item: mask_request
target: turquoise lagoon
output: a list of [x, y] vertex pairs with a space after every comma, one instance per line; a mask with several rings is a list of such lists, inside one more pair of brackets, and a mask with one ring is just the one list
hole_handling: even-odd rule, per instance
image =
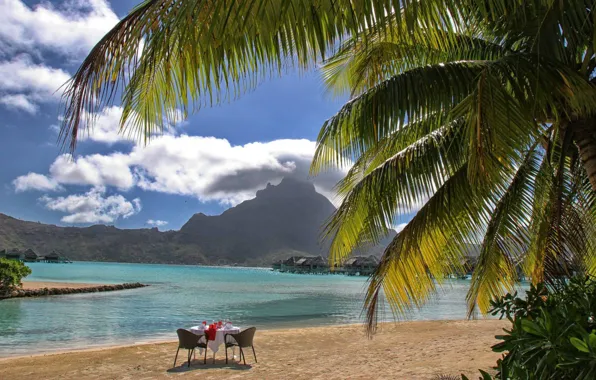
[[[77, 262], [72, 264], [31, 263], [32, 274], [27, 280], [96, 283], [141, 282], [152, 286], [145, 288], [113, 292], [15, 299], [0, 301], [0, 357], [99, 346], [145, 342], [176, 338], [175, 330], [180, 327], [189, 327], [205, 320], [231, 319], [235, 325], [265, 328], [296, 327], [363, 323], [362, 309], [366, 278], [334, 275], [305, 275], [283, 274], [264, 269], [141, 264]], [[409, 315], [409, 320], [465, 319], [465, 296], [470, 281], [450, 281], [436, 298], [422, 309]], [[386, 320], [394, 320], [389, 310], [385, 309], [381, 315]]]

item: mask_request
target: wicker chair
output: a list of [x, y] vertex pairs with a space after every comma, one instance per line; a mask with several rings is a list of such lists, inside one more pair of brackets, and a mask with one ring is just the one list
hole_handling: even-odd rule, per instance
[[[206, 364], [207, 348], [207, 339], [206, 335], [197, 335], [187, 330], [183, 329], [178, 329], [177, 334], [179, 339], [179, 343], [174, 363], [175, 368], [178, 354], [180, 349], [188, 349], [188, 367], [190, 367], [191, 359], [194, 352], [197, 347], [205, 349], [204, 364]], [[204, 337], [206, 342], [200, 342], [200, 339]]]
[[[240, 351], [240, 355], [243, 360], [244, 365], [246, 365], [245, 356], [243, 350], [243, 348], [251, 347], [252, 349], [255, 362], [258, 362], [257, 359], [253, 343], [253, 339], [256, 331], [256, 327], [250, 327], [237, 334], [226, 334], [224, 337], [226, 356], [226, 365], [228, 362], [228, 353], [227, 355], [228, 348], [235, 347], [239, 347]], [[234, 339], [228, 340], [228, 336]]]

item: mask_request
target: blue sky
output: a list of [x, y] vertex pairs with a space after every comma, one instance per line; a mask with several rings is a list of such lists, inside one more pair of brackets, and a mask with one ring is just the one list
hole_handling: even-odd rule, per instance
[[[177, 229], [194, 213], [218, 214], [241, 201], [252, 198], [257, 190], [269, 182], [276, 183], [286, 174], [305, 178], [318, 131], [323, 122], [337, 111], [346, 99], [334, 99], [326, 95], [317, 71], [300, 74], [294, 72], [266, 82], [252, 92], [229, 104], [202, 110], [145, 146], [129, 139], [117, 132], [120, 109], [117, 105], [102, 112], [92, 133], [80, 142], [74, 158], [66, 156], [57, 144], [57, 127], [60, 123], [59, 87], [76, 69], [94, 43], [135, 5], [136, 1], [74, 0], [45, 2], [12, 0], [0, 0], [0, 158], [4, 164], [0, 176], [3, 194], [0, 198], [0, 212], [23, 219], [63, 225], [111, 224], [125, 229], [158, 225], [160, 229]], [[313, 179], [319, 191], [331, 198], [331, 186], [342, 174], [336, 171]]]

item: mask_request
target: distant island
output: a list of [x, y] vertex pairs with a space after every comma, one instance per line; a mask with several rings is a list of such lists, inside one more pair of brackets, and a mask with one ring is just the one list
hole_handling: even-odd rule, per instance
[[[119, 229], [113, 226], [97, 225], [82, 228], [58, 226], [20, 220], [0, 213], [0, 250], [32, 250], [42, 257], [54, 251], [73, 261], [104, 261], [113, 262], [257, 266], [270, 267], [272, 262], [295, 256], [327, 256], [327, 248], [320, 244], [321, 228], [335, 210], [333, 204], [324, 196], [316, 192], [313, 183], [286, 177], [277, 185], [268, 184], [266, 188], [258, 191], [255, 197], [227, 210], [220, 215], [210, 216], [200, 213], [193, 215], [179, 231], [160, 232], [157, 228], [131, 229]], [[396, 235], [393, 231], [382, 244], [367, 251], [367, 255], [379, 256], [386, 245]]]

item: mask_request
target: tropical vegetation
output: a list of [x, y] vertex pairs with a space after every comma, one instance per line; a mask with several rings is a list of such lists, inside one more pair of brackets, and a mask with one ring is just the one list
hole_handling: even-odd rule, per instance
[[3, 258], [0, 258], [0, 294], [4, 294], [9, 292], [14, 289], [22, 286], [21, 279], [31, 274], [31, 269], [23, 263], [17, 260], [11, 260]]
[[492, 314], [507, 318], [512, 324], [512, 328], [496, 338], [503, 340], [492, 347], [493, 351], [505, 353], [497, 363], [497, 379], [596, 379], [596, 282], [593, 278], [577, 277], [568, 282], [561, 282], [553, 286], [546, 286], [541, 283], [531, 288], [523, 299], [516, 294], [508, 294], [492, 303]]
[[377, 308], [383, 294], [397, 313], [422, 305], [435, 291], [445, 274], [462, 270], [464, 256], [472, 243], [482, 245], [468, 296], [469, 315], [490, 310], [490, 300], [511, 289], [522, 273], [538, 283], [574, 273], [595, 273], [594, 247], [596, 170], [596, 89], [594, 81], [596, 33], [594, 1], [584, 0], [262, 0], [219, 1], [148, 0], [139, 5], [96, 45], [66, 88], [63, 137], [73, 150], [78, 136], [92, 125], [94, 112], [118, 100], [124, 109], [121, 125], [146, 140], [185, 114], [239, 96], [270, 76], [284, 73], [290, 66], [308, 70], [321, 63], [324, 81], [332, 94], [350, 93], [350, 100], [322, 126], [312, 166], [313, 175], [336, 166], [353, 165], [337, 188], [344, 201], [324, 230], [331, 243], [331, 263], [346, 258], [357, 247], [375, 243], [385, 236], [399, 216], [417, 209], [416, 215], [389, 245], [375, 274], [371, 277], [366, 300], [370, 325], [375, 326]]

